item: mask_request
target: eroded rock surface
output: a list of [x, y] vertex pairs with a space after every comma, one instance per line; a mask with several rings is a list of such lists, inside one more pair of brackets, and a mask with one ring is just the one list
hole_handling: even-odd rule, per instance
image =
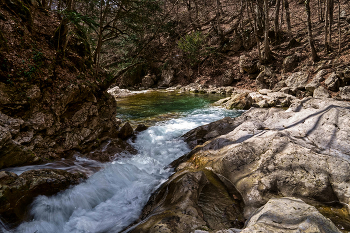
[[79, 183], [86, 179], [85, 175], [81, 173], [70, 173], [64, 170], [50, 169], [44, 169], [40, 170], [35, 170], [24, 172], [19, 176], [12, 172], [0, 171], [0, 215], [3, 221], [4, 220], [9, 224], [15, 224], [19, 221], [23, 221], [28, 215], [28, 207], [35, 197], [39, 195], [52, 195], [71, 186]]
[[73, 151], [88, 152], [99, 146], [99, 143], [111, 137], [117, 137], [118, 129], [118, 124], [115, 117], [116, 113], [116, 103], [112, 96], [108, 94], [104, 94], [96, 97], [93, 87], [81, 84], [80, 85], [72, 84], [67, 87], [48, 87], [40, 89], [38, 86], [30, 86], [26, 92], [27, 97], [22, 96], [15, 90], [17, 88], [0, 82], [0, 169], [7, 167], [41, 163], [69, 156]]
[[[193, 232], [194, 229], [211, 231], [216, 230], [201, 214], [196, 205], [199, 201], [203, 184], [207, 183], [208, 178], [205, 172], [209, 170], [221, 183], [228, 190], [237, 190], [244, 203], [243, 213], [246, 219], [251, 217], [272, 198], [295, 197], [315, 206], [328, 206], [338, 203], [349, 207], [350, 201], [350, 142], [350, 103], [327, 99], [305, 98], [301, 100], [293, 100], [289, 110], [274, 108], [267, 109], [261, 108], [252, 108], [233, 121], [226, 120], [234, 130], [217, 137], [195, 147], [187, 156], [188, 160], [178, 165], [172, 178], [156, 192], [156, 198], [151, 199], [152, 205], [145, 208], [148, 214], [144, 215], [142, 224], [138, 225], [138, 232], [145, 232], [156, 226], [160, 229], [165, 223], [167, 230], [158, 232]], [[291, 215], [281, 216], [280, 227], [292, 220], [299, 227], [303, 227], [310, 232], [337, 232], [330, 223], [319, 215], [315, 209], [309, 206], [302, 204], [301, 209], [306, 208], [305, 216]], [[270, 229], [269, 220], [265, 223], [258, 217], [251, 224], [246, 232], [259, 232], [259, 229]], [[203, 131], [203, 137], [209, 133], [211, 126], [202, 127], [188, 134], [188, 141], [192, 142], [196, 140], [196, 133]], [[350, 231], [348, 214], [345, 224], [336, 224], [340, 228]], [[189, 182], [177, 182], [179, 177], [197, 177]], [[299, 201], [293, 199], [291, 205], [284, 211], [294, 211], [292, 205], [301, 205]], [[269, 213], [266, 206], [274, 206], [271, 202], [262, 209], [259, 213]], [[187, 186], [185, 184], [191, 183], [191, 192], [180, 190]], [[320, 225], [313, 223], [306, 219], [316, 219]], [[170, 209], [172, 218], [165, 217]], [[190, 206], [194, 207], [195, 211], [186, 211]], [[166, 222], [170, 219], [177, 219], [175, 223]], [[273, 229], [269, 232], [285, 232], [280, 230]], [[277, 215], [279, 210], [273, 207], [273, 211]], [[168, 228], [169, 224], [180, 228]], [[233, 224], [225, 229], [236, 228]]]

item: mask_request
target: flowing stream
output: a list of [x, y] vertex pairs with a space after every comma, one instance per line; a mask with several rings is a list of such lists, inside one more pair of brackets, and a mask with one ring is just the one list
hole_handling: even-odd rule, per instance
[[[139, 134], [134, 142], [129, 142], [139, 151], [137, 155], [120, 159], [104, 165], [104, 168], [92, 175], [83, 183], [50, 197], [44, 196], [37, 197], [33, 203], [30, 213], [34, 220], [22, 223], [14, 232], [45, 233], [120, 232], [127, 226], [137, 220], [145, 204], [153, 191], [173, 173], [172, 169], [166, 167], [172, 161], [189, 152], [189, 148], [180, 136], [194, 128], [228, 116], [234, 117], [240, 115], [241, 111], [233, 111], [207, 106], [219, 97], [197, 96], [178, 96], [174, 94], [165, 94], [164, 102], [157, 100], [156, 107], [144, 104], [139, 100], [139, 109], [143, 108], [147, 110], [145, 117], [153, 117], [158, 120], [163, 119]], [[136, 111], [136, 116], [131, 114], [137, 107], [133, 106], [131, 113], [120, 103], [119, 117], [127, 117], [138, 123], [142, 122], [142, 113]], [[132, 106], [129, 101], [124, 106]], [[139, 95], [130, 98], [138, 99]], [[165, 104], [170, 109], [164, 109]], [[146, 96], [141, 97], [145, 100]]]

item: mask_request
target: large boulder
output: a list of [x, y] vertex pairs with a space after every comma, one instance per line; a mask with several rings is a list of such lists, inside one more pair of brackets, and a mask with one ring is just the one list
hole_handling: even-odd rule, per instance
[[330, 95], [327, 89], [322, 86], [320, 86], [314, 90], [313, 93], [313, 97], [316, 98], [329, 98], [330, 96]]
[[294, 88], [302, 90], [306, 88], [305, 87], [307, 83], [309, 75], [308, 73], [301, 71], [299, 72], [294, 73], [291, 75], [285, 80], [284, 81], [287, 87]]
[[334, 72], [332, 73], [331, 73], [325, 81], [325, 84], [329, 90], [333, 91], [337, 91], [339, 90], [340, 82], [340, 77]]
[[64, 170], [50, 169], [43, 169], [41, 170], [35, 170], [27, 171], [18, 176], [15, 173], [3, 171], [0, 172], [0, 215], [2, 220], [9, 224], [16, 224], [26, 219], [28, 212], [28, 207], [36, 196], [41, 195], [52, 195], [71, 186], [79, 183], [86, 179], [85, 175], [81, 173], [70, 173]]
[[321, 82], [324, 80], [324, 76], [327, 72], [325, 70], [322, 70], [318, 71], [316, 75], [313, 78], [311, 82], [306, 85], [305, 89], [311, 93], [313, 93], [315, 89], [319, 87]]
[[267, 67], [265, 67], [265, 69], [261, 72], [259, 74], [256, 79], [256, 84], [258, 89], [272, 89], [278, 81], [277, 80], [277, 76], [273, 73], [271, 69]]
[[119, 138], [124, 139], [122, 140], [126, 140], [132, 137], [134, 133], [134, 131], [132, 127], [129, 122], [125, 122], [120, 128], [119, 132], [118, 133]]
[[200, 145], [207, 141], [222, 135], [226, 134], [242, 123], [242, 122], [238, 121], [234, 118], [226, 117], [225, 118], [196, 128], [192, 130], [191, 130], [182, 136], [182, 138], [183, 136], [185, 143], [186, 141], [192, 150], [195, 146]]
[[174, 79], [174, 75], [175, 73], [174, 69], [170, 69], [172, 68], [168, 69], [164, 69], [161, 74], [161, 79], [159, 83], [158, 82], [159, 87], [169, 87], [172, 83]]
[[284, 198], [274, 198], [270, 200], [251, 217], [241, 233], [261, 232], [282, 232], [286, 233], [305, 232], [326, 232], [339, 233], [341, 232], [330, 220], [326, 218], [314, 207], [307, 204], [303, 201], [295, 198], [286, 197]]
[[242, 214], [243, 203], [240, 194], [232, 185], [228, 188], [223, 184], [217, 176], [210, 171], [205, 169], [202, 171], [189, 172], [175, 174], [166, 182], [153, 194], [144, 208], [140, 218], [142, 222], [128, 229], [128, 232], [136, 233], [143, 232], [157, 232], [162, 233], [179, 232], [192, 232], [196, 229], [201, 228], [212, 229], [217, 230], [231, 227], [242, 228], [244, 224], [244, 218]]
[[273, 92], [270, 90], [262, 89], [262, 94], [259, 92], [236, 92], [230, 97], [222, 99], [214, 103], [213, 105], [220, 106], [230, 109], [236, 108], [237, 109], [248, 109], [251, 107], [258, 107], [262, 108], [271, 107], [288, 107], [295, 98], [294, 96], [281, 92]]
[[339, 90], [340, 90], [339, 95], [342, 100], [350, 100], [350, 86], [346, 86], [344, 87], [340, 87]]

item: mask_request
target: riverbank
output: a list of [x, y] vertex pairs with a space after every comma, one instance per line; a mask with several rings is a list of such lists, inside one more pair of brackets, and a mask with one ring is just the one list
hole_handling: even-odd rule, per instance
[[[275, 108], [252, 108], [234, 120], [221, 120], [188, 132], [184, 137], [191, 143], [193, 149], [176, 166], [176, 171], [152, 196], [143, 211], [140, 222], [130, 228], [127, 232], [148, 232], [156, 230], [160, 232], [231, 232], [269, 231], [274, 232], [294, 232], [298, 230], [317, 232], [346, 232], [350, 231], [349, 204], [349, 185], [348, 170], [350, 166], [349, 154], [350, 148], [349, 140], [350, 130], [349, 126], [350, 106], [348, 102], [338, 101], [327, 98], [319, 99], [309, 97], [301, 100], [295, 99], [287, 110]], [[242, 224], [246, 219], [245, 228], [242, 230]], [[214, 138], [209, 136], [215, 134]]]

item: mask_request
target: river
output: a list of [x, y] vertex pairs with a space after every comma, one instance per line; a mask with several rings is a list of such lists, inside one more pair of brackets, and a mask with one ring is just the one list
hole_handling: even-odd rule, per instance
[[50, 197], [44, 196], [37, 197], [33, 203], [30, 212], [33, 220], [22, 224], [13, 232], [48, 233], [119, 232], [139, 218], [142, 209], [150, 196], [174, 171], [166, 165], [188, 152], [189, 148], [180, 136], [188, 131], [201, 125], [215, 121], [227, 116], [235, 117], [241, 114], [241, 111], [229, 110], [209, 106], [221, 96], [180, 94], [176, 93], [151, 93], [143, 93], [131, 96], [118, 102], [118, 117], [129, 120], [135, 125], [139, 123], [147, 123], [152, 126], [139, 134], [134, 142], [129, 142], [139, 151], [137, 155], [126, 157], [103, 165], [102, 169], [90, 176], [85, 182]]

